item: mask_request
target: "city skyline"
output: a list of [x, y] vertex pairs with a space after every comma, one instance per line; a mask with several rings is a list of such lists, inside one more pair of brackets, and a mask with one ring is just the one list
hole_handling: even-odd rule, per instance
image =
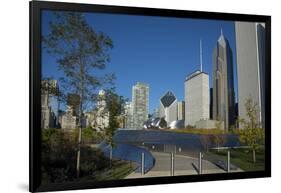
[[[149, 84], [150, 88], [149, 107], [149, 113], [152, 113], [154, 109], [159, 107], [159, 101], [162, 95], [169, 90], [173, 92], [179, 101], [184, 100], [184, 81], [187, 75], [200, 68], [200, 59], [199, 42], [202, 38], [203, 56], [203, 71], [211, 75], [212, 69], [212, 51], [222, 28], [229, 41], [235, 57], [236, 48], [235, 50], [234, 23], [229, 21], [202, 20], [198, 19], [161, 18], [157, 17], [140, 16], [114, 15], [106, 14], [87, 13], [85, 16], [88, 22], [98, 31], [102, 31], [111, 37], [115, 46], [111, 52], [111, 62], [107, 65], [106, 72], [111, 72], [115, 73], [117, 77], [116, 84], [116, 91], [121, 95], [131, 100], [131, 87], [138, 82], [143, 82]], [[43, 49], [42, 56], [42, 73], [43, 77], [53, 76], [53, 78], [57, 79], [64, 74], [58, 71], [55, 64], [55, 58], [49, 55]], [[48, 32], [48, 21], [50, 21], [52, 13], [49, 11], [43, 11], [43, 24], [42, 28], [43, 35]], [[234, 56], [235, 95], [237, 94], [236, 71], [236, 59]], [[121, 27], [117, 28], [113, 21], [118, 21]], [[139, 46], [132, 47], [133, 42]], [[172, 81], [167, 77], [173, 78]], [[212, 85], [212, 80], [209, 84]]]
[[41, 80], [41, 110], [42, 166], [42, 175], [47, 183], [82, 181], [102, 181], [116, 179], [129, 179], [150, 177], [239, 172], [265, 171], [265, 119], [266, 73], [265, 25], [261, 23], [233, 21], [222, 21], [166, 17], [156, 17], [73, 12], [55, 13], [43, 10], [42, 21]]

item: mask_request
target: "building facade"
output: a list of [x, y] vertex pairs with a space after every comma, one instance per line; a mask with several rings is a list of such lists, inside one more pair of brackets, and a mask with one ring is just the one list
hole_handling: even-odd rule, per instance
[[138, 129], [143, 129], [143, 127], [144, 123], [148, 120], [149, 104], [149, 87], [148, 85], [143, 83], [137, 82], [137, 84], [133, 86], [132, 91], [132, 106], [133, 112], [132, 110], [133, 116], [133, 128]]
[[237, 61], [238, 90], [238, 116], [241, 118], [247, 119], [246, 111], [245, 107], [245, 103], [247, 99], [252, 99], [254, 103], [256, 103], [258, 107], [258, 113], [257, 118], [260, 122], [264, 129], [265, 123], [264, 119], [265, 115], [265, 51], [265, 23], [241, 22], [235, 22], [236, 47]]
[[224, 36], [222, 32], [214, 49], [213, 56], [213, 102], [213, 106], [212, 110], [213, 110], [212, 116], [214, 120], [224, 121], [224, 128], [226, 130], [235, 124], [235, 102], [234, 85], [233, 62], [233, 58], [232, 51], [229, 44], [228, 40]]
[[57, 96], [59, 88], [56, 80], [42, 80], [41, 83], [41, 128], [54, 128], [58, 127], [59, 124], [58, 119], [58, 113], [59, 105], [58, 96]]
[[207, 120], [200, 120], [195, 123], [195, 128], [202, 129], [214, 129], [223, 128], [224, 126], [224, 122], [220, 122], [216, 120], [209, 120], [205, 119]]
[[124, 107], [125, 119], [125, 126], [123, 127], [128, 128], [132, 128], [133, 126], [133, 113], [132, 102], [126, 102]]
[[185, 118], [185, 102], [183, 101], [178, 101], [177, 106], [177, 120], [184, 120]]
[[109, 126], [109, 113], [106, 107], [106, 94], [104, 90], [100, 90], [98, 94], [97, 110], [96, 115], [95, 126], [93, 126], [99, 130], [103, 130], [107, 127]]
[[160, 107], [159, 114], [160, 112], [160, 117], [163, 117], [167, 123], [168, 124], [169, 124], [173, 121], [176, 121], [177, 119], [177, 100], [174, 94], [170, 91], [167, 92], [167, 93], [160, 98]]
[[67, 131], [68, 130], [72, 130], [79, 127], [80, 126], [79, 117], [80, 112], [79, 108], [80, 102], [80, 97], [79, 95], [70, 93], [70, 94], [67, 95], [67, 109], [62, 118], [61, 128]]
[[79, 116], [77, 115], [73, 106], [68, 105], [67, 108], [66, 112], [62, 117], [62, 121], [61, 125], [62, 129], [67, 131], [68, 130], [72, 130], [76, 128], [78, 128], [79, 124]]
[[209, 75], [206, 73], [199, 70], [187, 76], [187, 77], [185, 81], [185, 126], [194, 126], [196, 122], [202, 119], [209, 119], [209, 102], [210, 104], [209, 95]]

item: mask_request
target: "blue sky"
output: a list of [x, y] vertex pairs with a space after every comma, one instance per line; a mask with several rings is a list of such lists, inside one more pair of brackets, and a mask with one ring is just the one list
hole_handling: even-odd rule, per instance
[[[225, 36], [228, 40], [234, 56], [234, 74], [235, 94], [237, 97], [236, 59], [235, 36], [234, 22], [230, 21], [193, 19], [181, 18], [122, 15], [98, 13], [85, 13], [86, 21], [97, 31], [101, 31], [110, 36], [113, 41], [114, 47], [110, 52], [111, 60], [104, 71], [116, 74], [116, 89], [118, 94], [130, 99], [131, 101], [132, 87], [137, 82], [143, 82], [149, 84], [150, 88], [149, 107], [151, 113], [155, 107], [159, 107], [159, 98], [168, 91], [172, 91], [176, 96], [178, 100], [184, 100], [184, 81], [186, 76], [200, 68], [199, 45], [200, 38], [202, 39], [203, 51], [203, 71], [209, 73], [210, 77], [210, 87], [212, 87], [212, 53], [222, 29]], [[52, 57], [43, 50], [42, 53], [42, 77], [51, 76], [56, 79], [64, 75], [57, 70], [56, 58]], [[52, 17], [52, 11], [43, 11], [42, 16], [42, 35], [49, 33], [48, 24]]]

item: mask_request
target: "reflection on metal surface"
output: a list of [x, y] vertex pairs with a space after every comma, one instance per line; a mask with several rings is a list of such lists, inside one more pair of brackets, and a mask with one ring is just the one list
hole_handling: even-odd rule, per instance
[[184, 128], [184, 120], [175, 120], [177, 121], [173, 121], [169, 124], [168, 128], [171, 129], [179, 129]]
[[167, 128], [167, 123], [164, 118], [152, 118], [148, 120], [144, 123], [143, 128], [146, 129], [162, 129]]

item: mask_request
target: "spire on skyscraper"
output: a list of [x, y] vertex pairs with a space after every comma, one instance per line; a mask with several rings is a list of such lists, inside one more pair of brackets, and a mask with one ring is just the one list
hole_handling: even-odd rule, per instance
[[218, 41], [221, 45], [225, 45], [226, 43], [226, 41], [223, 33], [223, 29], [221, 27], [221, 34], [218, 40]]

